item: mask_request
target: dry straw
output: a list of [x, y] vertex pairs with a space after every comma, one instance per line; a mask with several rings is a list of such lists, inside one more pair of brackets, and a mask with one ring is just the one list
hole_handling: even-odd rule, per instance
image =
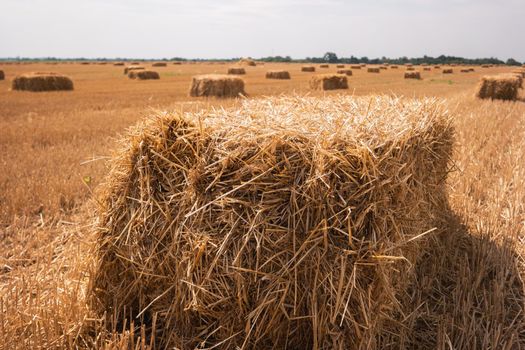
[[34, 72], [20, 75], [15, 77], [12, 82], [12, 90], [18, 90], [38, 92], [45, 91], [73, 90], [74, 86], [73, 81], [68, 77], [61, 74], [49, 72]]
[[142, 66], [132, 65], [130, 66], [124, 68], [124, 73], [126, 76], [129, 72], [139, 70], [143, 70], [146, 68]]
[[128, 77], [131, 79], [144, 80], [156, 80], [160, 79], [160, 75], [156, 71], [146, 70], [132, 70], [128, 73]]
[[407, 79], [415, 79], [420, 80], [421, 78], [420, 72], [416, 71], [408, 71], [404, 73], [404, 78]]
[[343, 74], [348, 76], [352, 76], [353, 74], [352, 70], [350, 69], [339, 69], [338, 71], [337, 69], [337, 74]]
[[315, 70], [316, 70], [314, 66], [302, 66], [301, 69], [302, 72], [315, 72]]
[[190, 88], [190, 96], [197, 97], [238, 97], [246, 94], [244, 90], [244, 81], [239, 77], [217, 74], [212, 74], [206, 75], [193, 76]]
[[273, 70], [271, 71], [267, 71], [266, 74], [266, 79], [291, 79], [290, 73], [288, 71], [282, 70]]
[[512, 100], [516, 100], [518, 96], [518, 91], [521, 86], [520, 78], [511, 74], [501, 74], [499, 75], [482, 77], [477, 89], [476, 96], [482, 99], [489, 99]]
[[364, 98], [306, 98], [282, 97], [247, 101], [239, 109], [207, 111], [196, 114], [161, 114], [132, 129], [113, 165], [111, 175], [101, 190], [99, 200], [97, 266], [92, 278], [90, 290], [101, 316], [108, 315], [108, 328], [125, 326], [124, 318], [131, 314], [137, 327], [140, 320], [147, 333], [154, 327], [157, 348], [206, 349], [350, 349], [381, 348], [380, 334], [389, 320], [400, 312], [398, 301], [414, 274], [414, 264], [445, 205], [445, 183], [451, 151], [452, 131], [444, 107], [432, 100], [399, 100], [386, 97]]
[[244, 68], [240, 67], [230, 67], [227, 72], [228, 74], [235, 75], [242, 75], [246, 74], [246, 72]]
[[329, 90], [344, 89], [348, 89], [348, 82], [346, 74], [322, 74], [320, 75], [316, 75], [311, 78], [310, 83], [310, 88], [317, 90]]
[[380, 69], [377, 67], [369, 67], [367, 70], [368, 73], [380, 73]]

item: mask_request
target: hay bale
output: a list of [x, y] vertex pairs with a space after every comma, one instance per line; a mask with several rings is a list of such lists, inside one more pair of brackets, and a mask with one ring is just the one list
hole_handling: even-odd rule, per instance
[[345, 68], [345, 65], [343, 64], [340, 64], [336, 65], [336, 68]]
[[142, 63], [138, 62], [131, 62], [130, 65], [133, 66], [139, 65]]
[[240, 67], [230, 67], [227, 72], [228, 74], [235, 75], [242, 75], [246, 74], [246, 72], [244, 68]]
[[16, 76], [12, 82], [12, 89], [16, 90], [37, 92], [46, 91], [68, 91], [74, 89], [73, 81], [68, 77], [61, 74], [50, 72], [32, 72]]
[[241, 95], [246, 95], [244, 88], [244, 81], [240, 78], [227, 75], [213, 74], [208, 75], [193, 76], [190, 90], [190, 96], [194, 97], [198, 97], [202, 96], [207, 97], [237, 97]]
[[396, 65], [391, 65], [390, 68], [393, 69], [398, 69], [398, 66]]
[[406, 68], [406, 71], [413, 71], [416, 69], [414, 67], [410, 66]]
[[112, 65], [117, 66], [124, 66], [124, 62], [116, 62]]
[[424, 67], [423, 70], [426, 71], [431, 71], [431, 67]]
[[256, 62], [253, 59], [249, 58], [241, 58], [238, 63], [240, 65], [252, 66], [256, 66]]
[[173, 65], [181, 65], [182, 63], [183, 62], [175, 61], [174, 60]]
[[482, 77], [477, 89], [476, 96], [482, 99], [487, 99], [512, 100], [516, 100], [518, 96], [518, 91], [521, 85], [518, 77], [510, 74], [503, 74], [499, 75]]
[[490, 65], [486, 64], [484, 64], [480, 66], [482, 67], [480, 68], [490, 68]]
[[380, 66], [379, 68], [383, 70], [387, 70], [388, 68], [388, 66]]
[[440, 69], [442, 68], [438, 65], [434, 66], [434, 69]]
[[444, 74], [453, 74], [453, 69], [446, 68], [448, 69], [443, 69], [442, 72]]
[[469, 72], [475, 72], [475, 69], [471, 67], [472, 68], [468, 68]]
[[380, 73], [380, 69], [376, 67], [369, 67], [367, 70], [368, 73]]
[[273, 70], [271, 71], [267, 71], [266, 74], [266, 79], [291, 79], [290, 73], [288, 71], [282, 70]]
[[0, 80], [4, 80], [5, 78], [5, 74], [3, 70], [0, 70]]
[[339, 69], [338, 71], [337, 69], [337, 74], [343, 74], [348, 76], [352, 76], [353, 74], [352, 70], [350, 69]]
[[420, 72], [416, 71], [408, 71], [404, 73], [404, 78], [407, 79], [415, 79], [420, 80], [421, 78]]
[[79, 64], [84, 65], [90, 65], [90, 62], [82, 62]]
[[310, 88], [317, 90], [329, 90], [344, 89], [348, 89], [348, 83], [347, 76], [343, 74], [323, 74], [319, 75], [316, 75], [311, 78], [310, 83]]
[[167, 67], [167, 63], [163, 62], [156, 62], [152, 64], [152, 67]]
[[160, 79], [160, 75], [156, 71], [146, 70], [133, 70], [129, 71], [128, 76], [130, 79], [145, 80], [156, 80]]
[[460, 73], [467, 73], [471, 72], [470, 69], [463, 68], [465, 69], [460, 69]]
[[301, 69], [302, 72], [315, 72], [315, 67], [313, 66], [302, 66]]
[[139, 70], [143, 70], [146, 68], [142, 66], [140, 66], [132, 65], [127, 67], [124, 69], [124, 73], [126, 76], [129, 72]]
[[95, 253], [98, 262], [91, 277], [91, 295], [100, 315], [107, 314], [107, 328], [122, 327], [125, 316], [132, 315], [135, 328], [142, 324], [148, 333], [155, 321], [155, 344], [158, 349], [174, 348], [265, 349], [368, 349], [389, 317], [398, 312], [397, 296], [407, 292], [405, 287], [412, 278], [419, 254], [426, 245], [423, 233], [435, 227], [437, 218], [446, 207], [446, 178], [452, 143], [452, 129], [444, 107], [432, 100], [400, 100], [387, 97], [361, 98], [301, 98], [281, 97], [244, 101], [239, 109], [197, 113], [161, 114], [132, 129], [112, 167], [111, 175], [100, 190], [98, 218], [94, 227], [99, 235]]
[[353, 65], [349, 67], [353, 70], [360, 70], [361, 68], [361, 66], [359, 65]]
[[329, 65], [327, 64], [322, 64], [321, 63], [320, 68], [329, 68]]

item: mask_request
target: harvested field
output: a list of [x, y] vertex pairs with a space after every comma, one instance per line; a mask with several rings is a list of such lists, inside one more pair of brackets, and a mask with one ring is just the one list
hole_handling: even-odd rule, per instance
[[13, 79], [11, 87], [14, 90], [37, 92], [52, 91], [66, 91], [73, 90], [74, 86], [73, 81], [67, 76], [52, 72], [31, 72], [33, 73], [28, 73], [17, 76]]

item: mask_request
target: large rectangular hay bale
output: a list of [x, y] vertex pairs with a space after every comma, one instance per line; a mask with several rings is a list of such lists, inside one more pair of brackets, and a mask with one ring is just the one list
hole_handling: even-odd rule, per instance
[[132, 70], [128, 73], [128, 77], [131, 79], [144, 80], [156, 80], [160, 79], [160, 75], [156, 71], [148, 70]]
[[239, 77], [229, 75], [215, 74], [210, 74], [208, 75], [203, 75], [193, 76], [190, 88], [190, 96], [195, 97], [238, 97], [246, 94], [244, 90], [244, 81]]
[[517, 100], [518, 95], [518, 91], [521, 86], [520, 80], [517, 76], [509, 74], [499, 74], [501, 75], [487, 76], [483, 76], [477, 88], [476, 96], [482, 99]]
[[329, 90], [344, 89], [348, 89], [348, 82], [346, 74], [321, 74], [313, 76], [310, 80], [310, 88], [317, 90]]
[[12, 82], [12, 90], [29, 91], [33, 92], [56, 91], [69, 91], [74, 89], [74, 85], [71, 78], [62, 74], [51, 72], [32, 72], [22, 74], [15, 77]]
[[240, 67], [230, 67], [227, 72], [228, 74], [233, 75], [242, 75], [246, 74], [246, 70], [244, 68]]
[[268, 79], [275, 79], [286, 80], [291, 79], [290, 73], [288, 71], [282, 70], [270, 70], [272, 71], [267, 71], [265, 76], [267, 80]]
[[358, 98], [349, 97], [317, 98], [280, 97], [244, 101], [240, 108], [176, 114], [161, 113], [131, 130], [100, 193], [97, 224], [98, 240], [96, 252], [98, 263], [92, 276], [91, 291], [100, 314], [107, 314], [108, 327], [122, 326], [124, 316], [132, 315], [135, 327], [142, 321], [147, 332], [156, 324], [155, 343], [158, 348], [281, 349], [367, 349], [381, 330], [383, 322], [398, 312], [397, 294], [403, 293], [414, 272], [413, 266], [425, 244], [425, 233], [432, 229], [445, 207], [446, 178], [452, 143], [452, 128], [445, 108], [434, 100], [401, 100], [388, 97]]
[[315, 70], [316, 70], [314, 66], [302, 66], [301, 69], [302, 72], [315, 72]]
[[380, 73], [380, 69], [377, 67], [369, 67], [367, 70], [368, 73]]

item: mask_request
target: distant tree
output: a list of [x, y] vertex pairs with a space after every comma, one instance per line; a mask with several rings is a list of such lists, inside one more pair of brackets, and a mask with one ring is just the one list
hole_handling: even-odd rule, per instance
[[332, 52], [326, 52], [324, 56], [323, 55], [323, 60], [326, 62], [333, 63], [337, 63], [339, 60], [336, 54]]
[[512, 58], [510, 58], [506, 61], [506, 65], [513, 66], [520, 66], [521, 64], [521, 63]]

